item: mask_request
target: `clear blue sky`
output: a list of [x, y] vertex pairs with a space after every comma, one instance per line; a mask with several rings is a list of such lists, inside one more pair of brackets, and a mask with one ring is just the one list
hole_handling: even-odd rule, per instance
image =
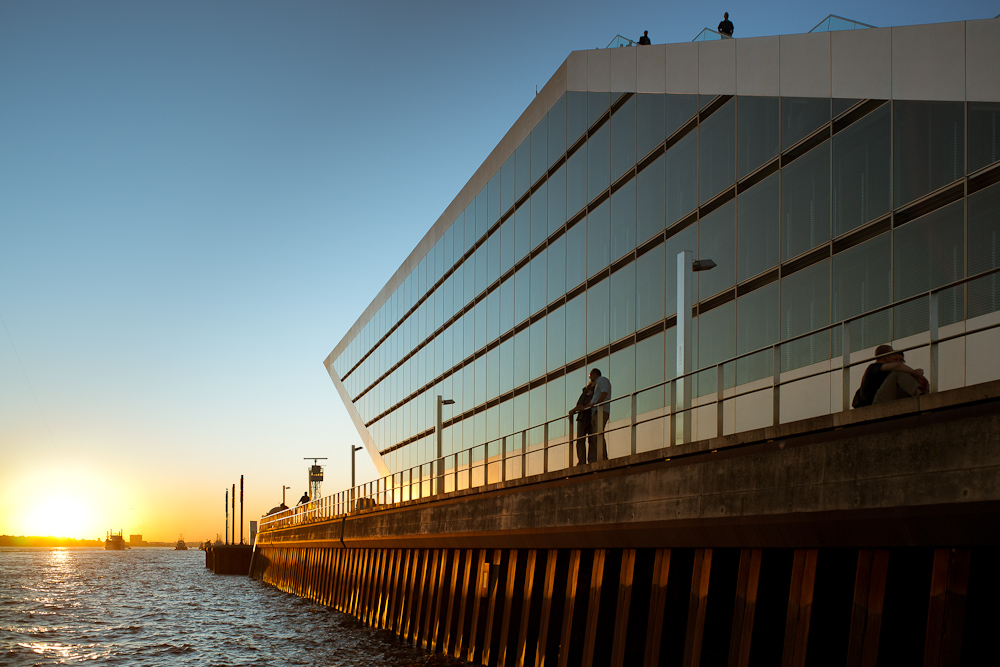
[[[603, 47], [618, 33], [635, 39], [646, 29], [655, 43], [688, 41], [729, 11], [739, 37], [807, 32], [830, 12], [880, 26], [993, 17], [1000, 3], [979, 1], [806, 4], [786, 1], [754, 3], [572, 2], [65, 2], [0, 0], [0, 392], [0, 533], [53, 533], [94, 538], [113, 527], [159, 540], [200, 540], [223, 532], [223, 490], [246, 474], [248, 521], [279, 502], [283, 483], [296, 500], [306, 486], [304, 456], [329, 456], [325, 493], [343, 489], [349, 481], [349, 447], [361, 441], [321, 363], [571, 50]], [[371, 479], [375, 469], [361, 452], [358, 479]]]

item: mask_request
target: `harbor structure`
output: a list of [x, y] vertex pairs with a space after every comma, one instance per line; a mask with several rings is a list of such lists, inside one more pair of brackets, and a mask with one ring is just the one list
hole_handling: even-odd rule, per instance
[[[252, 575], [345, 610], [427, 647], [485, 664], [741, 664], [773, 658], [801, 665], [825, 653], [857, 665], [889, 652], [952, 664], [979, 639], [986, 599], [999, 589], [989, 570], [1000, 494], [995, 457], [998, 365], [1000, 202], [1000, 21], [988, 20], [572, 52], [325, 362], [382, 479], [261, 520]], [[876, 347], [886, 342], [928, 371], [932, 394], [851, 412], [850, 400]], [[570, 409], [589, 369], [600, 368], [614, 386], [606, 434], [609, 460], [576, 466]], [[694, 273], [688, 263], [708, 260], [715, 268]]]

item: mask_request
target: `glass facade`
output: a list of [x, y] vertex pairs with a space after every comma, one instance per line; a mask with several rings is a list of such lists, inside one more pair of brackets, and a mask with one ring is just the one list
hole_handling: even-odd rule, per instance
[[[433, 459], [436, 395], [456, 400], [444, 409], [443, 450], [445, 455], [562, 417], [575, 402], [589, 368], [598, 367], [612, 380], [617, 398], [675, 377], [676, 254], [684, 249], [717, 262], [714, 270], [697, 274], [694, 363], [696, 369], [804, 335], [781, 349], [781, 371], [794, 370], [841, 354], [839, 334], [810, 332], [1000, 265], [999, 104], [979, 103], [568, 92], [549, 111], [332, 363], [391, 472]], [[911, 302], [852, 324], [851, 347], [856, 350], [928, 330], [927, 300]], [[1000, 281], [994, 276], [942, 297], [939, 307], [942, 325], [1000, 310]], [[727, 387], [772, 376], [773, 357], [763, 354], [744, 358], [724, 375]], [[638, 395], [635, 409], [642, 413], [669, 406], [669, 388], [661, 387]], [[699, 376], [698, 395], [716, 391], [715, 371]], [[631, 402], [614, 403], [611, 420], [629, 417]], [[533, 429], [528, 444], [542, 439]]]

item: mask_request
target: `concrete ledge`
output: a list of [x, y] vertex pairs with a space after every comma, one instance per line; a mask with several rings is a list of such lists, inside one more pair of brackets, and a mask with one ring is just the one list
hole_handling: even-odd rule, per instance
[[258, 543], [374, 547], [512, 547], [537, 548], [723, 546], [790, 547], [833, 546], [931, 546], [1000, 544], [1000, 531], [983, 529], [1000, 521], [1000, 381], [682, 445], [589, 465], [359, 512], [325, 522], [260, 533]]

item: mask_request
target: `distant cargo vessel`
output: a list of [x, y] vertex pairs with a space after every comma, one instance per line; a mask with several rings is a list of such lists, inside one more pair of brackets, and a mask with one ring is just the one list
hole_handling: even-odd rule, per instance
[[116, 535], [113, 531], [108, 531], [107, 537], [105, 541], [105, 550], [126, 550], [127, 546], [123, 538], [123, 531], [120, 530]]
[[175, 546], [175, 550], [189, 550], [183, 538], [182, 534], [177, 541]]

